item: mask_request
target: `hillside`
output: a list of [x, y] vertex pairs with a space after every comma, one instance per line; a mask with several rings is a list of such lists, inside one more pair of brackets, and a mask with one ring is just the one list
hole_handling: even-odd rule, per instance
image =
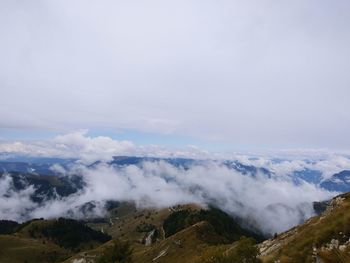
[[56, 262], [60, 262], [72, 254], [68, 251], [51, 242], [47, 242], [43, 240], [23, 237], [15, 235], [0, 235], [0, 263], [15, 263], [48, 262], [52, 263]]
[[[111, 211], [108, 223], [103, 222], [95, 223], [90, 221], [89, 226], [109, 234], [114, 238], [129, 243], [133, 251], [132, 256], [132, 260], [137, 263], [150, 262], [179, 262], [179, 255], [182, 255], [181, 262], [197, 262], [202, 254], [210, 252], [229, 248], [231, 243], [238, 240], [243, 236], [251, 236], [261, 240], [263, 237], [255, 233], [253, 233], [243, 228], [232, 218], [225, 213], [215, 208], [204, 209], [196, 205], [187, 205], [171, 207], [164, 209], [144, 209], [138, 210], [130, 203], [123, 203]], [[86, 260], [86, 262], [98, 262], [99, 257], [107, 251], [113, 246], [113, 242], [111, 241], [97, 248], [77, 254], [65, 262], [70, 263]]]
[[[0, 262], [9, 263], [40, 262], [89, 263], [109, 263], [113, 257], [121, 254], [128, 258], [125, 262], [144, 263], [148, 262], [171, 263], [181, 262], [198, 263], [262, 262], [267, 263], [278, 262], [282, 263], [297, 262], [322, 262], [327, 263], [350, 262], [350, 192], [339, 196], [329, 201], [315, 204], [319, 215], [311, 218], [304, 223], [274, 237], [264, 241], [262, 236], [241, 227], [237, 221], [222, 211], [215, 208], [208, 208], [204, 209], [194, 204], [182, 205], [161, 209], [137, 209], [133, 203], [120, 203], [110, 204], [111, 208], [106, 218], [95, 219], [84, 222], [61, 218], [56, 220], [32, 220], [21, 224], [11, 221], [1, 221], [0, 226], [3, 233], [0, 237]], [[114, 240], [109, 240], [110, 235]]]
[[303, 224], [293, 228], [279, 235], [273, 239], [267, 240], [259, 245], [259, 248], [263, 262], [274, 262], [277, 260], [282, 263], [293, 262], [323, 262], [327, 263], [346, 262], [350, 262], [350, 193], [346, 193], [331, 200], [325, 212], [318, 216], [311, 218]]
[[93, 230], [84, 224], [76, 220], [60, 218], [56, 220], [45, 220], [41, 219], [28, 221], [22, 224], [11, 224], [7, 221], [0, 222], [0, 224], [6, 226], [6, 234], [0, 235], [0, 262], [4, 263], [43, 262], [60, 262], [82, 250], [92, 249], [110, 240], [109, 236], [98, 231]]

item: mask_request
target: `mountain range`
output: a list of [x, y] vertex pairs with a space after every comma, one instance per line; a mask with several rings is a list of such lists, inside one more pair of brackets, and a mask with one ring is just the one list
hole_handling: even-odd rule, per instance
[[[33, 184], [37, 186], [44, 185], [49, 179], [47, 176], [61, 175], [59, 180], [65, 187], [79, 189], [81, 186], [77, 177], [72, 180], [73, 184], [67, 183], [61, 173], [54, 168], [55, 164], [64, 169], [68, 169], [76, 163], [77, 159], [43, 158], [36, 158], [12, 157], [12, 158], [0, 161], [0, 173], [14, 175], [15, 178], [21, 175], [27, 179], [29, 184]], [[105, 163], [109, 165], [120, 167], [133, 165], [138, 166], [145, 162], [165, 162], [176, 167], [181, 167], [185, 169], [197, 164], [204, 164], [208, 162], [213, 162], [218, 163], [228, 168], [236, 171], [244, 175], [255, 176], [259, 174], [268, 177], [274, 176], [274, 172], [267, 169], [267, 168], [244, 164], [236, 160], [200, 160], [184, 158], [162, 158], [146, 157], [124, 156], [115, 156], [112, 160]], [[322, 178], [322, 171], [308, 169], [307, 168], [300, 170], [296, 170], [283, 176], [297, 184], [303, 182], [307, 182], [329, 191], [343, 193], [350, 191], [350, 170], [343, 170], [338, 172], [327, 178]], [[72, 189], [62, 190], [62, 188], [59, 188], [59, 194], [64, 196], [75, 191]], [[94, 167], [103, 162], [97, 161], [88, 165], [88, 167]], [[20, 185], [15, 186], [20, 188]]]
[[[103, 205], [104, 213], [98, 214], [96, 210], [99, 204], [92, 200], [70, 209], [75, 210], [60, 217], [38, 218], [28, 217], [32, 208], [28, 207], [20, 222], [12, 220], [0, 220], [0, 263], [17, 263], [62, 262], [66, 263], [153, 262], [225, 263], [232, 262], [350, 262], [350, 193], [350, 170], [344, 170], [324, 179], [321, 171], [305, 169], [294, 171], [282, 178], [298, 186], [304, 182], [334, 193], [334, 199], [313, 202], [313, 215], [289, 230], [272, 235], [267, 233], [249, 215], [230, 213], [218, 205], [218, 200], [204, 204], [190, 203], [164, 207], [143, 207], [131, 200], [107, 200]], [[8, 201], [12, 192], [19, 193], [20, 199], [22, 191], [30, 188], [30, 200], [38, 207], [44, 207], [48, 203], [60, 200], [59, 205], [88, 190], [84, 175], [72, 167], [87, 167], [91, 170], [101, 166], [121, 169], [125, 168], [140, 167], [146, 163], [164, 163], [185, 171], [196, 165], [203, 167], [209, 162], [213, 162], [254, 180], [262, 177], [268, 180], [275, 180], [277, 175], [266, 168], [245, 164], [235, 160], [198, 160], [183, 158], [163, 158], [118, 156], [107, 162], [98, 161], [90, 164], [82, 164], [73, 159], [21, 159], [1, 160], [0, 165], [0, 181], [11, 177], [9, 188], [1, 193], [3, 200]], [[277, 202], [265, 208], [278, 214], [282, 210], [288, 213], [295, 213], [292, 208]], [[78, 210], [80, 217], [75, 217]], [[243, 203], [236, 204], [243, 207]]]

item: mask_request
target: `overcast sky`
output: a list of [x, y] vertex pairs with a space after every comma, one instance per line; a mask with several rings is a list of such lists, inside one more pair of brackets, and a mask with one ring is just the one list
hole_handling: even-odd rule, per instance
[[101, 134], [106, 130], [115, 132], [115, 139], [121, 129], [133, 133], [186, 138], [196, 141], [226, 144], [233, 148], [245, 146], [253, 148], [317, 148], [350, 149], [350, 111], [350, 0], [326, 1], [322, 0], [266, 1], [200, 0], [152, 1], [84, 0], [38, 1], [0, 0], [0, 137], [7, 140], [12, 132], [21, 134], [34, 133], [63, 133], [86, 128]]

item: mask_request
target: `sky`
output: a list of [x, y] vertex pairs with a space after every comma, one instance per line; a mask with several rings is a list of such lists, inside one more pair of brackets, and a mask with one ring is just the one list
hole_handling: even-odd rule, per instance
[[350, 59], [350, 2], [345, 0], [334, 1], [316, 0], [275, 1], [197, 0], [157, 1], [81, 0], [42, 1], [0, 0], [0, 141], [45, 139], [86, 129], [92, 136], [108, 136], [113, 139], [141, 144], [155, 144], [177, 146], [192, 144], [207, 149], [220, 150], [301, 148], [347, 150], [350, 146], [350, 107], [349, 100], [350, 94], [348, 66]]

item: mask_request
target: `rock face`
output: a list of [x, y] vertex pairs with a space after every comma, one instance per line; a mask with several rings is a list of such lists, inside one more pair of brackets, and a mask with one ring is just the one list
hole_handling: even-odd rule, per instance
[[266, 260], [271, 260], [268, 262], [350, 262], [350, 227], [349, 223], [350, 213], [350, 192], [336, 197], [329, 202], [325, 210], [321, 215], [311, 218], [303, 224], [278, 235], [274, 238], [264, 241], [258, 245], [261, 259]]
[[145, 239], [145, 246], [150, 246], [152, 243], [152, 239], [155, 233], [155, 229], [154, 229], [148, 233]]
[[319, 220], [322, 220], [332, 213], [335, 209], [341, 207], [342, 203], [344, 202], [345, 198], [341, 196], [339, 196], [332, 199], [327, 206], [325, 211], [321, 214]]
[[261, 256], [267, 256], [274, 253], [280, 249], [285, 245], [292, 241], [297, 230], [298, 229], [294, 228], [290, 230], [281, 234], [277, 237], [273, 239], [269, 239], [259, 244], [258, 246], [260, 253]]

